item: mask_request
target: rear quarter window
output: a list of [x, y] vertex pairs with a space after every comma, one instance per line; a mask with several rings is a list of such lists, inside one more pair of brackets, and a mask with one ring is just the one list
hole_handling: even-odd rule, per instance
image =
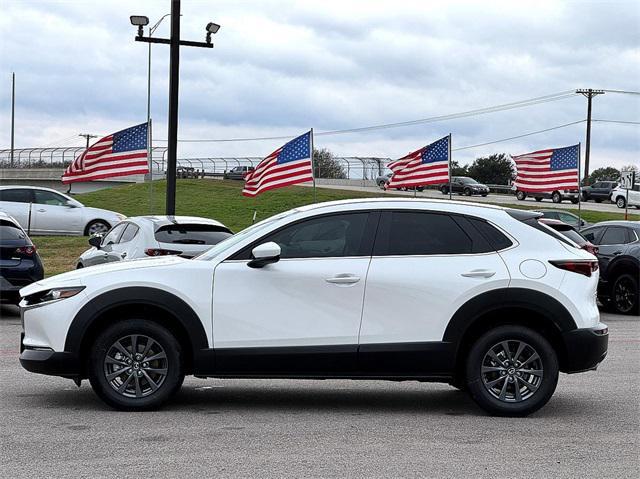
[[16, 240], [25, 239], [26, 235], [23, 230], [13, 223], [5, 220], [0, 220], [0, 241]]
[[155, 233], [155, 238], [158, 242], [176, 244], [191, 244], [214, 245], [231, 236], [232, 232], [228, 228], [216, 225], [198, 224], [172, 224], [163, 226], [157, 229]]

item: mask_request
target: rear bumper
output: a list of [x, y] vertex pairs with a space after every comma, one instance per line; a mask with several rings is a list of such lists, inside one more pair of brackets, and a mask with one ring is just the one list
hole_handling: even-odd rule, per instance
[[608, 327], [604, 324], [600, 323], [597, 327], [592, 328], [578, 329], [566, 332], [561, 335], [565, 346], [566, 354], [566, 360], [562, 368], [562, 372], [569, 373], [576, 373], [596, 369], [599, 364], [605, 359], [608, 349]]

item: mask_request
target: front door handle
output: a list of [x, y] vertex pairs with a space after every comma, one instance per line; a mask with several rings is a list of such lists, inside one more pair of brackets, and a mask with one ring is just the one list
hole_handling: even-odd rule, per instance
[[332, 277], [324, 279], [326, 282], [334, 284], [351, 284], [356, 283], [360, 281], [360, 277], [347, 273], [340, 273]]
[[465, 273], [461, 273], [461, 276], [465, 277], [478, 278], [489, 278], [495, 275], [495, 271], [492, 271], [484, 269], [477, 269]]
[[42, 209], [37, 209], [38, 212], [46, 212], [46, 209], [44, 209], [40, 208]]
[[613, 255], [618, 255], [622, 254], [622, 251], [617, 251], [613, 252]]

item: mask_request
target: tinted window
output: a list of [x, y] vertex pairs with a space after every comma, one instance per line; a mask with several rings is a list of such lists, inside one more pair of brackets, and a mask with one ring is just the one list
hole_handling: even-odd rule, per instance
[[28, 203], [32, 202], [32, 190], [28, 189], [4, 189], [0, 191], [0, 201], [15, 202], [24, 203]]
[[35, 198], [34, 202], [38, 204], [42, 204], [59, 206], [63, 206], [67, 204], [68, 200], [64, 197], [55, 193], [49, 191], [41, 190], [34, 190], [34, 194]]
[[602, 188], [603, 186], [603, 184], [599, 182], [597, 182], [592, 185], [592, 188]]
[[127, 225], [127, 223], [120, 223], [110, 230], [110, 232], [103, 238], [102, 245], [106, 245], [113, 244], [117, 243], [118, 239], [123, 231]]
[[560, 228], [554, 228], [554, 226], [550, 226], [553, 228], [560, 232], [560, 233], [574, 242], [578, 245], [582, 245], [586, 243], [585, 238], [579, 233], [572, 228], [566, 228], [568, 227]]
[[559, 213], [558, 214], [560, 220], [565, 222], [571, 224], [577, 223], [578, 221], [577, 217], [567, 213], [561, 213], [563, 212]]
[[608, 227], [605, 232], [599, 244], [608, 245], [624, 244], [628, 243], [626, 231], [623, 227]]
[[465, 254], [473, 252], [473, 241], [454, 220], [451, 216], [444, 214], [417, 212], [410, 212], [390, 212], [385, 214], [376, 243], [376, 255], [422, 255], [445, 254]]
[[272, 241], [278, 244], [281, 248], [281, 258], [290, 258], [333, 257], [357, 256], [361, 254], [364, 231], [369, 213], [351, 213], [353, 214], [334, 215], [316, 218], [291, 225], [261, 240], [260, 243]]
[[4, 220], [0, 220], [0, 240], [14, 240], [25, 239], [26, 237], [25, 233], [18, 226], [11, 222]]
[[485, 221], [474, 219], [469, 219], [472, 223], [489, 242], [493, 249], [497, 251], [507, 248], [513, 245], [512, 241], [497, 229]]
[[126, 228], [120, 239], [119, 243], [125, 243], [131, 241], [136, 235], [139, 229], [136, 225], [135, 225], [131, 223], [127, 224]]
[[543, 214], [544, 217], [554, 219], [559, 219], [559, 216], [557, 212], [551, 212], [545, 211]]
[[596, 244], [600, 244], [596, 241], [603, 228], [599, 227], [601, 228], [596, 228], [590, 229], [587, 231], [583, 231], [582, 235], [590, 242]]
[[155, 233], [155, 238], [158, 242], [178, 244], [192, 244], [215, 245], [233, 234], [227, 228], [215, 225], [199, 224], [172, 224], [160, 227]]

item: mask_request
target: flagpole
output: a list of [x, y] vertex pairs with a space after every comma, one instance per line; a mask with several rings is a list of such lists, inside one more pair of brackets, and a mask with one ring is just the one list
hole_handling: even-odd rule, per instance
[[580, 141], [578, 144], [578, 216], [579, 220], [577, 229], [579, 230], [582, 224], [581, 213], [581, 199], [582, 197], [581, 186], [581, 143]]
[[147, 148], [149, 171], [149, 181], [150, 179], [149, 188], [149, 214], [153, 216], [153, 172], [152, 149], [152, 121], [150, 117], [148, 117]]
[[313, 128], [310, 129], [311, 157], [312, 170], [313, 186], [313, 202], [316, 203], [317, 201], [316, 183], [315, 174], [314, 148], [313, 129]]
[[448, 140], [448, 161], [449, 185], [448, 190], [449, 188], [449, 198], [451, 201], [452, 197], [452, 187], [451, 156], [451, 150], [452, 152], [451, 143], [452, 137], [450, 132]]

